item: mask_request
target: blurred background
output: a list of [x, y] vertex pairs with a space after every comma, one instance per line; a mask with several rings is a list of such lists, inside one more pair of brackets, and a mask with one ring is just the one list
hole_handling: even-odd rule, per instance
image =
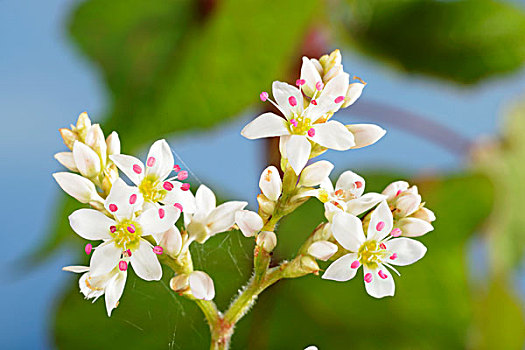
[[[254, 309], [237, 326], [232, 349], [302, 349], [312, 343], [322, 349], [524, 349], [525, 266], [524, 253], [525, 224], [525, 101], [525, 1], [461, 0], [350, 0], [346, 1], [284, 0], [276, 1], [234, 0], [90, 0], [0, 1], [0, 99], [3, 201], [1, 205], [3, 246], [0, 256], [0, 347], [4, 349], [103, 349], [117, 346], [129, 349], [206, 349], [209, 343], [208, 329], [196, 305], [174, 295], [167, 286], [171, 274], [165, 273], [162, 283], [147, 283], [130, 276], [119, 308], [107, 319], [102, 300], [92, 304], [79, 293], [76, 276], [60, 271], [61, 266], [87, 263], [84, 244], [70, 229], [66, 217], [79, 205], [62, 194], [50, 173], [63, 170], [52, 155], [65, 149], [57, 130], [74, 122], [80, 112], [87, 111], [93, 120], [102, 124], [106, 134], [117, 129], [125, 152], [142, 155], [154, 139], [166, 137], [176, 153], [177, 161], [192, 172], [193, 189], [203, 182], [216, 190], [222, 198], [248, 200], [255, 210], [259, 172], [277, 157], [274, 142], [245, 140], [239, 130], [266, 107], [257, 98], [261, 90], [269, 91], [273, 80], [296, 81], [302, 54], [317, 57], [339, 47], [346, 72], [363, 78], [368, 84], [360, 101], [335, 117], [346, 124], [363, 122], [380, 124], [389, 132], [379, 143], [364, 149], [340, 153], [333, 151], [322, 156], [336, 164], [334, 176], [350, 168], [367, 178], [367, 191], [381, 191], [390, 181], [405, 178], [418, 185], [428, 207], [436, 212], [435, 230], [421, 239], [430, 249], [422, 262], [406, 268], [396, 280], [396, 297], [377, 300], [370, 298], [359, 281], [348, 283], [327, 282], [313, 276], [278, 283], [262, 295]], [[252, 242], [233, 232], [217, 236], [192, 251], [198, 268], [207, 270], [215, 281], [219, 308], [223, 309], [250, 274]], [[291, 258], [301, 242], [322, 219], [322, 206], [312, 200], [281, 224], [276, 259]]]

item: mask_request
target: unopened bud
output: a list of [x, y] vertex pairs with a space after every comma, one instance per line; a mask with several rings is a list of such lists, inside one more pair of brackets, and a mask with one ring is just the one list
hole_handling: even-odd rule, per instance
[[62, 137], [65, 144], [68, 148], [72, 150], [75, 142], [76, 141], [78, 140], [78, 135], [69, 129], [65, 128], [60, 128], [59, 131]]
[[256, 242], [257, 245], [265, 250], [265, 251], [270, 252], [274, 249], [277, 243], [277, 238], [274, 232], [266, 231], [262, 231], [257, 235]]
[[102, 161], [104, 166], [107, 156], [107, 148], [103, 133], [101, 129], [99, 124], [93, 124], [88, 130], [85, 140], [85, 144], [86, 144], [97, 153]]
[[55, 154], [54, 158], [61, 164], [67, 168], [68, 169], [74, 172], [78, 172], [78, 168], [76, 166], [72, 152], [61, 152], [56, 154]]
[[77, 120], [76, 126], [75, 128], [77, 132], [82, 133], [84, 130], [86, 134], [88, 130], [91, 126], [91, 121], [87, 113], [88, 112], [82, 112], [79, 116]]
[[260, 214], [262, 218], [270, 216], [273, 212], [275, 208], [276, 203], [275, 202], [270, 200], [263, 194], [258, 194], [257, 199], [259, 206], [259, 216]]
[[121, 148], [120, 140], [118, 134], [114, 131], [106, 138], [107, 152], [108, 155], [120, 154]]
[[96, 152], [86, 145], [76, 140], [73, 147], [73, 154], [77, 168], [82, 175], [86, 177], [91, 178], [99, 174], [101, 170], [100, 158]]
[[317, 274], [320, 269], [315, 259], [311, 256], [306, 255], [308, 256], [302, 256], [300, 262], [300, 264], [303, 270], [307, 273], [313, 273]]
[[57, 173], [54, 173], [53, 176], [61, 188], [68, 194], [76, 199], [82, 203], [88, 203], [92, 201], [104, 201], [98, 194], [94, 185], [91, 181], [77, 174], [70, 173], [66, 172], [61, 172]]
[[270, 166], [264, 169], [260, 177], [259, 186], [263, 194], [269, 199], [273, 201], [277, 201], [281, 194], [282, 190], [282, 181], [279, 172], [275, 166]]
[[332, 257], [336, 253], [338, 249], [337, 245], [328, 241], [318, 241], [313, 243], [312, 243], [308, 249], [308, 253], [315, 258], [325, 261]]
[[170, 281], [170, 288], [174, 291], [178, 293], [183, 293], [189, 290], [189, 286], [188, 279], [189, 281], [189, 276], [185, 274], [181, 275], [177, 275], [173, 277]]

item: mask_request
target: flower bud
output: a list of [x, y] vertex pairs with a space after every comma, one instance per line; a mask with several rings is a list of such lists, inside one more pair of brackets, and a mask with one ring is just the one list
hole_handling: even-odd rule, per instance
[[191, 292], [195, 298], [205, 300], [211, 300], [215, 297], [215, 292], [213, 280], [209, 276], [209, 275], [204, 272], [200, 271], [195, 271], [190, 274], [188, 282]]
[[88, 112], [82, 112], [79, 116], [76, 123], [75, 130], [77, 133], [85, 135], [90, 127], [91, 127], [91, 121], [87, 113]]
[[401, 219], [396, 223], [396, 227], [397, 227], [402, 231], [402, 236], [411, 237], [418, 237], [423, 235], [433, 230], [433, 226], [428, 222], [417, 218], [406, 217]]
[[257, 246], [258, 246], [264, 249], [265, 251], [270, 252], [274, 249], [277, 243], [277, 238], [274, 232], [266, 231], [262, 231], [257, 235], [256, 242]]
[[275, 208], [275, 202], [268, 199], [265, 195], [261, 194], [257, 195], [257, 199], [259, 206], [259, 215], [261, 215], [261, 217], [266, 217], [270, 216], [273, 212]]
[[308, 254], [320, 260], [326, 261], [336, 253], [338, 249], [337, 245], [328, 241], [318, 241], [312, 243], [308, 249]]
[[70, 130], [66, 128], [60, 128], [59, 131], [61, 135], [66, 146], [71, 150], [73, 149], [74, 144], [78, 139], [78, 138], [77, 134]]
[[88, 203], [91, 201], [104, 201], [98, 194], [94, 185], [91, 181], [77, 174], [70, 173], [66, 172], [60, 172], [58, 173], [54, 173], [53, 176], [61, 188], [68, 194], [82, 203]]
[[390, 205], [394, 199], [409, 188], [409, 186], [408, 182], [404, 181], [395, 181], [390, 184], [383, 190], [382, 194], [386, 195], [388, 197], [387, 200]]
[[268, 166], [262, 173], [260, 177], [259, 186], [263, 194], [269, 199], [273, 201], [277, 201], [277, 200], [281, 194], [282, 188], [282, 183], [280, 175], [276, 167], [274, 166]]
[[365, 86], [365, 84], [361, 83], [350, 83], [348, 87], [344, 102], [341, 108], [345, 108], [355, 103], [359, 97], [360, 97]]
[[183, 293], [189, 290], [189, 283], [188, 285], [189, 276], [185, 274], [181, 274], [183, 275], [177, 275], [173, 277], [170, 281], [170, 288], [174, 291], [178, 293]]
[[178, 256], [181, 250], [182, 246], [182, 239], [179, 229], [173, 226], [161, 235], [160, 239], [159, 244], [164, 250], [167, 254], [173, 257]]
[[404, 217], [408, 216], [418, 210], [420, 206], [421, 202], [421, 197], [419, 194], [415, 194], [404, 192], [397, 199], [396, 204], [395, 202], [396, 210], [395, 215], [399, 217]]
[[118, 134], [114, 131], [106, 138], [107, 152], [108, 155], [120, 154], [121, 148], [120, 140]]
[[365, 147], [375, 143], [385, 135], [386, 131], [379, 126], [372, 124], [354, 124], [352, 125], [346, 125], [347, 129], [354, 135], [355, 146], [351, 147], [354, 149]]
[[239, 228], [245, 237], [251, 237], [261, 230], [263, 226], [263, 221], [261, 217], [256, 213], [252, 211], [246, 210], [240, 210], [235, 213], [235, 222], [239, 227]]
[[411, 217], [417, 218], [425, 221], [430, 223], [436, 220], [436, 216], [435, 215], [430, 209], [423, 207], [422, 207], [411, 215]]
[[99, 124], [93, 124], [88, 130], [85, 140], [85, 144], [87, 145], [98, 154], [104, 165], [107, 157], [107, 147], [105, 139], [102, 131]]
[[72, 152], [60, 152], [56, 154], [55, 153], [54, 157], [57, 161], [68, 169], [74, 172], [78, 172], [78, 168], [76, 166]]
[[73, 154], [77, 168], [82, 175], [86, 177], [91, 178], [99, 174], [101, 169], [100, 159], [96, 152], [86, 145], [76, 140], [73, 147]]
[[313, 257], [306, 255], [308, 256], [302, 256], [300, 262], [300, 264], [304, 272], [309, 273], [317, 273], [320, 269], [317, 263]]
[[327, 179], [334, 167], [334, 165], [328, 161], [324, 160], [313, 163], [308, 166], [302, 171], [299, 183], [300, 186], [309, 187], [317, 186], [322, 182]]

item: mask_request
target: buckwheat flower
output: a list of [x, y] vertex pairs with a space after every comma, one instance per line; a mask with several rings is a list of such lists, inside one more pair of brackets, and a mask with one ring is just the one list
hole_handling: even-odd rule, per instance
[[105, 303], [108, 316], [109, 318], [112, 312], [118, 305], [120, 299], [123, 293], [127, 277], [127, 265], [130, 258], [123, 258], [119, 264], [119, 266], [115, 266], [112, 270], [104, 274], [97, 276], [91, 273], [89, 267], [85, 266], [68, 266], [63, 268], [62, 270], [77, 273], [83, 273], [79, 280], [79, 285], [81, 293], [85, 296], [86, 299], [93, 299], [94, 303], [100, 296], [105, 295]]
[[247, 210], [240, 210], [235, 213], [235, 222], [245, 237], [253, 237], [257, 233], [263, 228], [263, 219], [255, 212]]
[[436, 219], [434, 213], [430, 210], [424, 207], [424, 204], [416, 186], [410, 187], [408, 183], [404, 181], [396, 181], [387, 186], [383, 192], [392, 211], [395, 221], [395, 227], [400, 230], [400, 235], [411, 237], [416, 237], [421, 236], [433, 230], [432, 222]]
[[337, 245], [328, 241], [323, 240], [317, 241], [312, 243], [308, 249], [308, 254], [309, 254], [317, 259], [325, 261], [334, 255], [338, 250]]
[[333, 169], [334, 165], [328, 161], [323, 160], [314, 163], [308, 166], [302, 171], [301, 176], [299, 182], [299, 186], [313, 187], [319, 185], [328, 179], [329, 175]]
[[276, 103], [265, 97], [281, 111], [285, 119], [273, 113], [264, 113], [245, 126], [241, 133], [245, 138], [252, 139], [280, 136], [281, 148], [284, 152], [283, 156], [287, 159], [294, 170], [298, 175], [306, 164], [310, 156], [312, 143], [318, 144], [323, 147], [340, 151], [349, 149], [355, 145], [353, 134], [341, 123], [336, 121], [328, 121], [328, 118], [341, 107], [348, 84], [349, 76], [344, 72], [328, 82], [325, 87], [321, 81], [313, 99], [306, 107], [301, 90], [288, 84], [277, 81], [273, 83], [272, 88]]
[[[338, 211], [344, 211], [353, 215], [359, 215], [370, 209], [386, 198], [386, 196], [381, 194], [371, 192], [364, 194], [365, 186], [365, 179], [351, 171], [345, 171], [338, 179], [334, 188], [331, 180], [327, 177], [320, 183], [320, 188], [308, 191], [302, 194], [302, 196], [315, 196], [322, 202], [326, 204], [325, 207], [326, 212], [334, 214]], [[330, 219], [330, 214], [327, 214], [328, 219]]]
[[215, 295], [214, 283], [210, 276], [206, 273], [202, 271], [194, 271], [189, 274], [185, 274], [177, 275], [170, 280], [170, 288], [178, 293], [185, 293], [190, 292], [196, 299], [207, 300], [212, 300]]
[[73, 157], [75, 161], [76, 167], [79, 170], [80, 174], [88, 178], [93, 178], [101, 172], [102, 168], [101, 164], [101, 160], [99, 156], [95, 151], [85, 144], [79, 141], [75, 141], [73, 147]]
[[275, 166], [268, 166], [261, 174], [259, 182], [259, 186], [261, 190], [262, 194], [264, 194], [269, 200], [273, 201], [277, 201], [281, 194], [282, 190], [282, 181], [279, 172]]
[[175, 180], [184, 180], [188, 177], [186, 172], [179, 171], [177, 176], [169, 178], [175, 166], [173, 155], [169, 146], [165, 140], [158, 140], [150, 147], [145, 166], [138, 158], [128, 155], [116, 154], [109, 157], [116, 165], [138, 188], [144, 199], [148, 203], [160, 203], [168, 205], [174, 205], [186, 212], [193, 212], [195, 208], [194, 198], [188, 189], [187, 185]]
[[185, 227], [189, 236], [186, 244], [196, 241], [202, 244], [211, 237], [219, 233], [224, 232], [232, 228], [235, 223], [235, 216], [238, 211], [244, 209], [248, 202], [240, 201], [232, 201], [216, 206], [216, 198], [213, 192], [205, 185], [201, 185], [198, 189], [195, 196], [196, 209], [194, 213], [185, 213], [184, 216]]
[[101, 275], [109, 272], [118, 264], [124, 251], [130, 254], [130, 262], [138, 276], [145, 280], [159, 280], [162, 274], [162, 270], [156, 255], [159, 248], [153, 246], [142, 237], [165, 232], [173, 226], [180, 215], [180, 210], [172, 206], [155, 207], [142, 211], [144, 201], [142, 195], [137, 188], [126, 185], [123, 180], [117, 179], [104, 203], [104, 207], [111, 216], [109, 217], [96, 210], [90, 209], [80, 209], [72, 213], [69, 217], [71, 228], [80, 236], [89, 240], [103, 240], [103, 243], [96, 248], [91, 258], [90, 271], [93, 275]]
[[333, 236], [342, 247], [349, 252], [333, 262], [323, 274], [322, 278], [337, 281], [348, 281], [355, 276], [359, 267], [363, 265], [365, 286], [369, 295], [378, 298], [394, 295], [395, 285], [391, 274], [387, 267], [398, 273], [392, 265], [403, 266], [411, 264], [422, 258], [425, 254], [427, 249], [423, 244], [415, 240], [407, 238], [394, 238], [393, 217], [387, 203], [383, 200], [372, 213], [366, 237], [363, 230], [363, 224], [360, 219], [353, 215], [341, 211], [333, 216], [332, 230]]

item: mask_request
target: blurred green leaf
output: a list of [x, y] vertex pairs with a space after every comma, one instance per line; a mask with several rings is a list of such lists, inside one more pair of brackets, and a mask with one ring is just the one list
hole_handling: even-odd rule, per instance
[[525, 104], [522, 103], [514, 108], [507, 116], [506, 123], [502, 136], [500, 140], [481, 143], [475, 151], [476, 165], [490, 177], [496, 187], [494, 208], [489, 218], [486, 230], [488, 234], [492, 272], [496, 274], [504, 273], [518, 265], [521, 261], [525, 252], [525, 248], [522, 243], [525, 239], [525, 217], [523, 213], [523, 200], [525, 196], [525, 153], [525, 110]]
[[71, 26], [72, 35], [86, 53], [100, 65], [114, 100], [113, 107], [108, 124], [122, 135], [124, 146], [132, 141], [135, 146], [171, 132], [215, 125], [240, 113], [257, 100], [258, 91], [269, 87], [260, 85], [262, 81], [270, 81], [278, 76], [283, 76], [289, 65], [289, 61], [301, 47], [303, 36], [318, 8], [316, 0], [288, 0], [273, 2], [233, 0], [217, 1], [214, 9], [206, 16], [198, 15], [198, 10], [208, 2], [155, 0], [146, 2], [113, 1], [91, 0], [82, 4], [75, 13]]
[[461, 0], [457, 1], [419, 0], [352, 0], [351, 2], [352, 15], [344, 19], [344, 25], [354, 44], [363, 51], [406, 71], [426, 74], [466, 84], [474, 83], [491, 76], [514, 71], [522, 66], [525, 61], [525, 13], [521, 8], [508, 2], [489, 0]]

